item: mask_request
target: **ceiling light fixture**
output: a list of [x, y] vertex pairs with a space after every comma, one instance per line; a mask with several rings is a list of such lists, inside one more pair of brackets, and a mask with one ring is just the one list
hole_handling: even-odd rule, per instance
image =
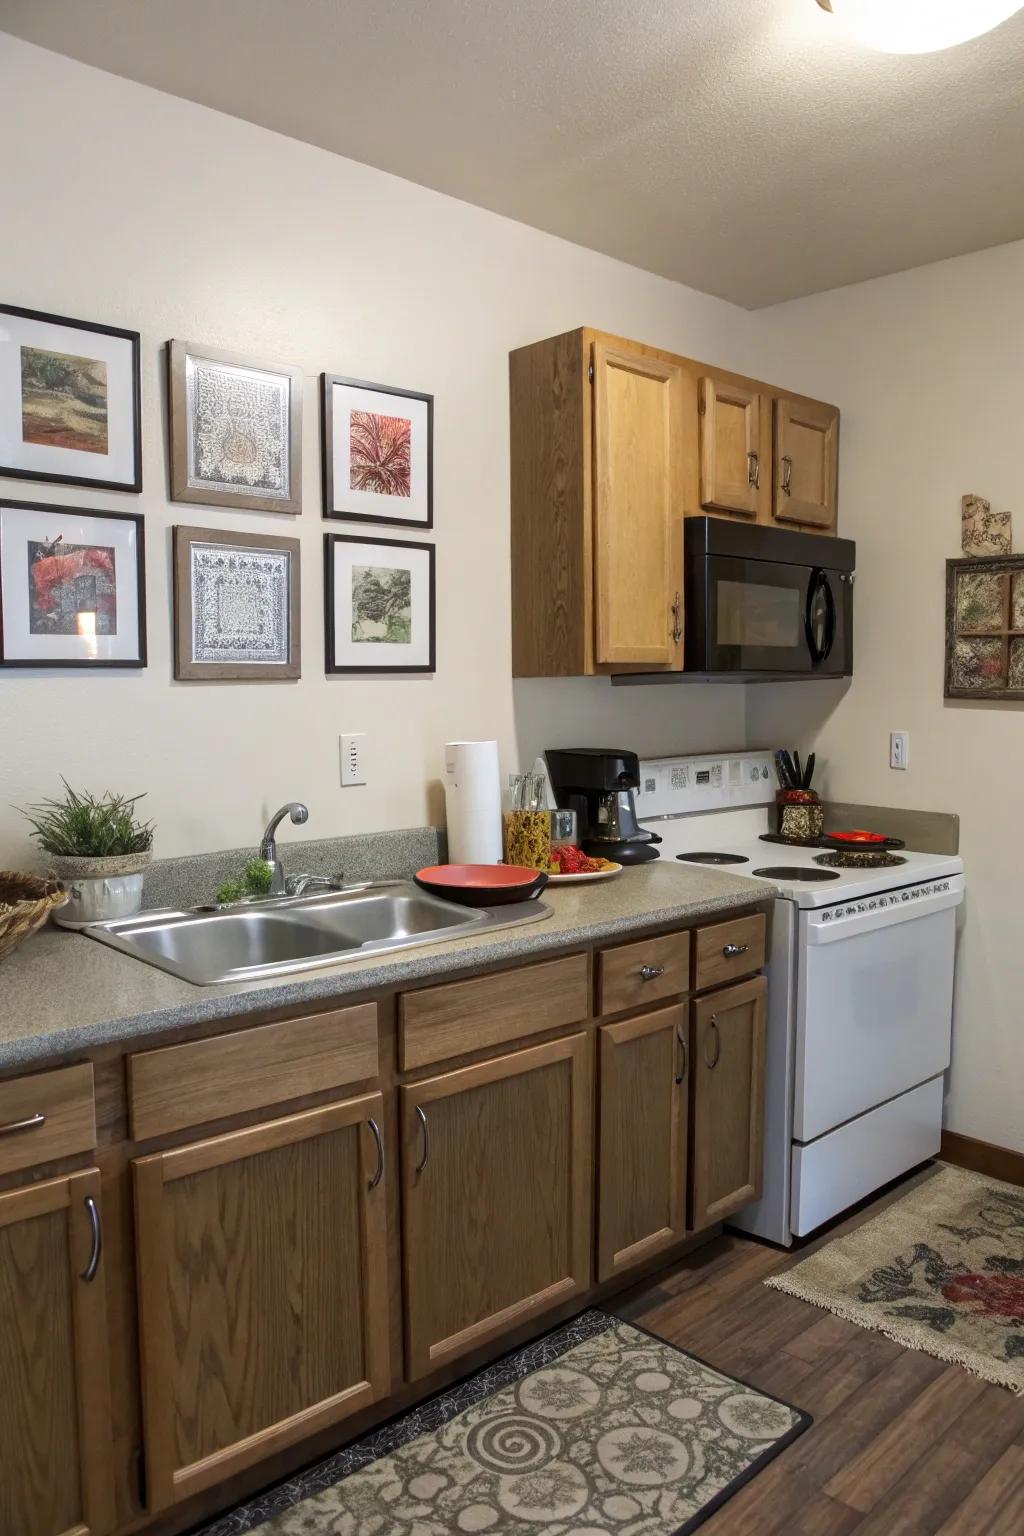
[[905, 54], [927, 53], [950, 48], [991, 30], [1022, 9], [1019, 0], [816, 0], [821, 8], [835, 15], [850, 35], [866, 45], [883, 52]]

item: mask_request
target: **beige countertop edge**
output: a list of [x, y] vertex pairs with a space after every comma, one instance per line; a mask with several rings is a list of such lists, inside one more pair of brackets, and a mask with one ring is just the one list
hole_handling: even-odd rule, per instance
[[327, 1003], [372, 991], [450, 980], [486, 967], [545, 957], [603, 940], [622, 941], [633, 935], [772, 901], [777, 893], [772, 885], [712, 869], [653, 863], [627, 870], [614, 881], [546, 889], [543, 897], [553, 916], [534, 923], [265, 981], [199, 987], [148, 966], [84, 936], [50, 927], [33, 937], [0, 964], [0, 1069], [57, 1061], [100, 1046], [132, 1043], [163, 1032], [214, 1021], [240, 1019], [246, 1012]]

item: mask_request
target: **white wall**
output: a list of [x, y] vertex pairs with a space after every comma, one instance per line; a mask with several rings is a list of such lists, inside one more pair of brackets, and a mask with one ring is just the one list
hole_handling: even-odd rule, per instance
[[[1024, 552], [1024, 364], [1024, 244], [1015, 244], [777, 307], [750, 318], [760, 334], [762, 364], [807, 392], [841, 404], [841, 532], [858, 540], [855, 674], [849, 685], [771, 686], [748, 689], [748, 734], [751, 744], [789, 742], [816, 749], [824, 766], [822, 788], [843, 800], [959, 812], [968, 888], [958, 959], [953, 1062], [947, 1106], [947, 1125], [961, 1133], [1024, 1151], [1024, 909], [1022, 905], [1024, 730], [1022, 705], [943, 701], [945, 559], [960, 554], [960, 497], [974, 491], [1015, 514], [1015, 549]], [[888, 768], [889, 731], [910, 731], [909, 769], [901, 773]]]
[[[529, 761], [545, 744], [611, 743], [649, 751], [739, 743], [744, 726], [742, 689], [613, 691], [605, 681], [511, 685], [510, 672], [507, 354], [514, 347], [587, 322], [740, 367], [747, 316], [734, 307], [353, 162], [0, 36], [0, 301], [137, 329], [143, 334], [144, 492], [137, 497], [7, 480], [0, 494], [38, 501], [140, 510], [146, 514], [150, 662], [138, 673], [0, 671], [0, 862], [27, 858], [24, 824], [10, 807], [55, 791], [60, 773], [79, 786], [147, 792], [162, 855], [254, 842], [268, 810], [290, 797], [308, 801], [310, 837], [441, 820], [436, 782], [446, 739], [496, 735], [509, 768], [520, 744]], [[438, 661], [436, 678], [384, 680], [324, 678], [317, 378], [322, 369], [435, 393], [435, 516], [438, 554]], [[299, 364], [305, 369], [303, 515], [296, 519], [170, 504], [167, 494], [162, 348], [174, 336]], [[303, 678], [298, 684], [198, 685], [172, 681], [169, 530], [174, 522], [301, 534], [303, 561]], [[338, 788], [338, 732], [369, 733], [373, 781], [363, 790]]]

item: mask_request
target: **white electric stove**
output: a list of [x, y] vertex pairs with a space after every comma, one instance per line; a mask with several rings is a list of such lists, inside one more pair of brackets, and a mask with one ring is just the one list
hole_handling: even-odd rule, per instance
[[831, 852], [762, 840], [774, 828], [775, 771], [771, 751], [642, 760], [637, 808], [641, 823], [661, 837], [662, 862], [719, 867], [738, 877], [768, 881], [778, 893], [769, 927], [768, 1038], [763, 1197], [731, 1222], [771, 1241], [788, 1245], [940, 1149], [944, 1070], [949, 1066], [957, 908], [965, 895], [961, 858], [894, 849], [880, 868], [835, 868]]

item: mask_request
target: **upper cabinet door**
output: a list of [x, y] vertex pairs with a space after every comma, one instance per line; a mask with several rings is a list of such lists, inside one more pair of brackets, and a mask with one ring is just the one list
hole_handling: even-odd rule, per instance
[[835, 531], [837, 517], [837, 456], [839, 412], [834, 408], [824, 404], [781, 397], [775, 403], [774, 517], [779, 521], [798, 524], [824, 531]]
[[93, 1169], [0, 1194], [0, 1530], [13, 1536], [104, 1536], [114, 1525], [111, 1422], [99, 1172]]
[[676, 669], [682, 667], [682, 443], [683, 371], [678, 365], [596, 341], [593, 350], [594, 388], [593, 438], [594, 466], [595, 661], [599, 664], [635, 664]]
[[757, 517], [762, 494], [761, 434], [762, 396], [751, 387], [704, 376], [700, 386], [700, 426], [701, 506], [710, 511], [725, 511]]

